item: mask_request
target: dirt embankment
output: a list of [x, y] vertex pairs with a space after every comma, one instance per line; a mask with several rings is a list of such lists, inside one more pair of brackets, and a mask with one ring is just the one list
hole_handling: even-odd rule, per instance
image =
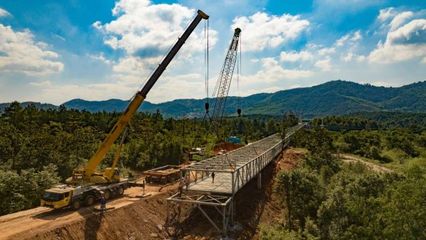
[[157, 239], [163, 232], [158, 226], [164, 223], [167, 209], [165, 202], [165, 198], [178, 186], [173, 185], [163, 187], [149, 186], [145, 189], [146, 193], [150, 197], [141, 198], [142, 193], [142, 189], [138, 187], [127, 189], [123, 197], [107, 202], [108, 211], [102, 216], [96, 209], [97, 206], [83, 208], [78, 211], [68, 210], [52, 210], [44, 207], [40, 207], [0, 217], [0, 239], [17, 239], [21, 240], [30, 239], [110, 239]]
[[258, 239], [260, 227], [262, 225], [268, 225], [275, 224], [282, 221], [283, 213], [282, 215], [283, 209], [280, 198], [273, 190], [275, 181], [275, 177], [278, 172], [282, 170], [290, 170], [294, 168], [299, 164], [299, 160], [305, 155], [302, 151], [295, 149], [287, 149], [275, 164], [271, 164], [262, 171], [262, 190], [257, 189], [256, 181], [253, 181], [237, 195], [237, 222], [241, 224], [243, 229], [242, 232], [238, 233], [237, 239]]
[[[113, 239], [133, 240], [142, 239], [163, 239], [168, 238], [163, 228], [167, 215], [168, 207], [165, 199], [177, 188], [176, 184], [165, 187], [162, 187], [159, 193], [160, 187], [149, 187], [145, 190], [152, 196], [145, 198], [140, 198], [143, 189], [137, 188], [128, 189], [124, 197], [108, 202], [107, 206], [112, 209], [107, 211], [103, 216], [93, 207], [87, 207], [77, 211], [68, 210], [54, 211], [41, 207], [0, 217], [0, 239], [18, 239], [22, 240], [31, 239], [39, 240], [50, 239], [74, 239], [100, 240]], [[287, 149], [280, 160], [264, 169], [262, 173], [262, 189], [257, 189], [256, 179], [254, 179], [236, 195], [236, 225], [239, 229], [234, 232], [232, 237], [236, 239], [258, 239], [259, 224], [271, 224], [281, 220], [282, 216], [282, 209], [278, 197], [273, 191], [274, 176], [281, 169], [289, 170], [297, 166], [298, 160], [303, 156], [303, 152], [293, 149]], [[217, 239], [219, 236], [210, 224], [199, 211], [184, 207], [182, 215], [191, 216], [182, 222], [183, 239]]]

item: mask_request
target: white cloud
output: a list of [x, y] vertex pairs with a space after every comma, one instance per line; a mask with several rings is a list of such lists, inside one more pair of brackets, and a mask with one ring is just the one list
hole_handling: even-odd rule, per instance
[[[186, 7], [179, 4], [154, 4], [147, 0], [122, 0], [117, 2], [112, 12], [116, 19], [108, 23], [104, 24], [98, 21], [91, 25], [102, 32], [105, 36], [105, 43], [114, 49], [124, 49], [127, 54], [137, 56], [143, 58], [155, 57], [161, 55], [175, 43], [178, 38], [184, 31], [195, 15], [195, 10]], [[188, 40], [186, 45], [192, 46], [181, 49], [188, 55], [195, 52], [200, 52], [204, 49], [203, 36], [202, 31], [195, 31]], [[213, 47], [217, 40], [217, 32], [210, 29], [210, 43]]]
[[280, 57], [281, 62], [297, 62], [304, 65], [304, 67], [317, 68], [323, 72], [330, 72], [333, 68], [332, 59], [336, 61], [336, 60], [340, 59], [345, 62], [349, 62], [354, 60], [359, 61], [363, 61], [365, 57], [361, 56], [356, 53], [358, 49], [359, 45], [363, 38], [361, 31], [357, 30], [359, 31], [352, 32], [345, 35], [336, 40], [333, 45], [325, 47], [321, 45], [309, 44], [305, 46], [305, 48], [298, 52], [281, 52]]
[[299, 38], [302, 33], [306, 31], [310, 24], [309, 20], [303, 19], [299, 16], [295, 16], [288, 14], [284, 14], [280, 16], [269, 15], [263, 12], [258, 12], [250, 16], [237, 17], [233, 20], [232, 29], [239, 27], [242, 29], [242, 37], [245, 43], [250, 43], [244, 45], [242, 49], [244, 51], [261, 51], [265, 49], [277, 47], [289, 41]]
[[[65, 102], [71, 99], [78, 98], [89, 100], [104, 100], [107, 98], [112, 98], [129, 99], [136, 93], [137, 89], [132, 85], [128, 85], [121, 83], [120, 84], [114, 83], [81, 84], [56, 84], [55, 82], [47, 81], [40, 82], [33, 82], [29, 83], [34, 87], [34, 91], [39, 91], [37, 98], [42, 99], [47, 102], [51, 103], [60, 104]], [[105, 97], [107, 93], [108, 97]]]
[[409, 60], [415, 58], [426, 56], [426, 45], [420, 45], [418, 46], [414, 45], [380, 45], [373, 51], [372, 51], [368, 57], [368, 61], [375, 63], [387, 64], [392, 63]]
[[280, 53], [280, 60], [284, 62], [291, 62], [306, 61], [310, 60], [314, 57], [313, 56], [310, 52], [306, 51], [294, 52], [296, 51], [288, 52], [284, 52], [284, 51]]
[[8, 17], [12, 16], [9, 12], [4, 9], [0, 8], [0, 18], [3, 17]]
[[336, 48], [334, 47], [329, 47], [327, 48], [322, 48], [318, 50], [318, 54], [321, 56], [326, 56], [332, 54], [334, 54], [336, 52]]
[[153, 91], [149, 93], [147, 100], [151, 102], [156, 102], [156, 103], [168, 101], [176, 99], [189, 98], [205, 98], [206, 94], [204, 90], [204, 82], [202, 81], [203, 77], [199, 74], [195, 73], [189, 73], [187, 74], [176, 75], [170, 76], [164, 76], [158, 84], [153, 87]]
[[405, 23], [414, 16], [413, 12], [408, 11], [397, 14], [390, 23], [390, 29], [391, 31], [395, 30], [399, 27]]
[[389, 44], [400, 44], [409, 43], [418, 44], [416, 43], [426, 44], [426, 19], [416, 19], [393, 31], [389, 32], [387, 38], [386, 42]]
[[154, 71], [157, 65], [161, 59], [161, 57], [151, 58], [146, 58], [144, 59], [139, 57], [131, 56], [127, 56], [120, 59], [114, 64], [112, 69], [114, 74], [114, 78], [115, 78], [121, 81], [132, 83], [136, 83], [141, 84], [141, 80], [147, 80], [143, 78], [146, 78], [153, 71]]
[[361, 39], [362, 41], [362, 36], [360, 30], [357, 31], [353, 33], [350, 33], [345, 35], [336, 41], [336, 45], [339, 47], [341, 47], [347, 44], [353, 44], [359, 42]]
[[388, 20], [393, 18], [397, 13], [393, 7], [389, 7], [391, 8], [381, 9], [379, 12], [379, 13], [378, 17], [377, 17], [380, 22], [384, 22]]
[[92, 54], [88, 55], [91, 59], [99, 61], [104, 63], [105, 64], [110, 65], [114, 63], [112, 60], [106, 58], [104, 54], [105, 53], [100, 53], [98, 54]]
[[349, 62], [354, 61], [354, 60], [358, 62], [362, 62], [365, 61], [366, 57], [362, 55], [359, 55], [353, 52], [350, 51], [348, 52], [347, 53], [342, 55], [342, 60], [345, 62]]
[[389, 30], [386, 35], [386, 39], [384, 43], [380, 42], [374, 50], [369, 54], [368, 59], [370, 62], [377, 63], [386, 64], [409, 60], [418, 58], [423, 59], [426, 55], [426, 19], [423, 11], [417, 12], [407, 12], [407, 11], [399, 13], [392, 9], [392, 13], [393, 14], [386, 14], [383, 12], [390, 12], [391, 10], [383, 10], [379, 16], [379, 20], [384, 19], [388, 20], [387, 26]]
[[261, 69], [253, 75], [247, 76], [243, 76], [241, 82], [245, 84], [262, 83], [273, 83], [282, 80], [291, 80], [311, 77], [314, 73], [312, 71], [300, 69], [287, 69], [280, 65], [276, 59], [272, 58], [264, 58], [260, 59], [261, 65]]
[[[124, 50], [125, 55], [116, 61], [111, 62], [113, 74], [113, 78], [123, 82], [137, 84], [141, 84], [158, 65], [171, 46], [175, 43], [195, 16], [196, 12], [195, 10], [179, 4], [155, 4], [148, 0], [121, 0], [116, 2], [112, 12], [116, 19], [104, 24], [98, 21], [94, 22], [92, 26], [104, 35], [104, 43], [114, 49], [119, 50]], [[200, 23], [198, 28], [190, 36], [176, 58], [183, 64], [192, 61], [205, 50], [205, 45], [204, 33], [201, 28], [204, 23]], [[209, 33], [210, 39], [210, 49], [217, 43], [217, 31], [210, 29]]]
[[[88, 100], [103, 100], [112, 98], [125, 99], [129, 99], [140, 89], [140, 85], [132, 82], [126, 82], [120, 81], [104, 83], [84, 84], [60, 84], [50, 81], [42, 81], [38, 82], [31, 82], [30, 84], [34, 90], [39, 92], [37, 98], [50, 103], [60, 104], [74, 98], [80, 98]], [[154, 86], [155, 91], [152, 91], [148, 94], [147, 101], [158, 103], [181, 98], [186, 98], [190, 97], [197, 98], [201, 98], [205, 97], [205, 93], [199, 90], [204, 88], [204, 82], [199, 80], [203, 77], [198, 74], [184, 74], [182, 75], [166, 76]], [[179, 89], [175, 87], [179, 85]]]
[[29, 84], [36, 87], [51, 87], [52, 85], [51, 81], [47, 80], [43, 80], [45, 81], [38, 81], [30, 82]]
[[326, 72], [331, 71], [332, 67], [330, 59], [323, 59], [325, 60], [320, 60], [315, 63], [315, 67], [319, 68], [322, 71]]
[[48, 48], [47, 43], [35, 41], [33, 35], [29, 30], [15, 31], [9, 26], [0, 25], [0, 49], [0, 72], [14, 72], [23, 73], [27, 75], [34, 76], [46, 75], [61, 72], [64, 66], [58, 59], [59, 55], [55, 52], [46, 49]]

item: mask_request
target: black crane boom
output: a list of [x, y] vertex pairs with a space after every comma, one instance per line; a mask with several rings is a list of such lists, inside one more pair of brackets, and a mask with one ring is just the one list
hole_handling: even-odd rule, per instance
[[198, 9], [197, 14], [197, 15], [173, 47], [163, 60], [155, 71], [151, 76], [147, 82], [139, 93], [140, 94], [141, 94], [145, 99], [147, 94], [161, 75], [167, 67], [168, 65], [183, 45], [193, 31], [202, 19], [207, 19], [210, 17], [202, 11]]

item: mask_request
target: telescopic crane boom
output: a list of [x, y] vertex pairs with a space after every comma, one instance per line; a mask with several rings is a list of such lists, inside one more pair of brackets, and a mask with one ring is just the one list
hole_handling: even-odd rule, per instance
[[107, 168], [103, 174], [95, 173], [96, 169], [119, 136], [128, 124], [130, 120], [142, 103], [151, 89], [188, 38], [193, 31], [202, 19], [207, 19], [210, 17], [199, 9], [197, 15], [163, 60], [140, 91], [137, 92], [129, 104], [124, 112], [120, 117], [117, 122], [102, 143], [94, 155], [90, 159], [84, 168], [74, 172], [73, 179], [77, 179], [94, 183], [100, 183], [109, 182], [113, 180], [115, 169]]

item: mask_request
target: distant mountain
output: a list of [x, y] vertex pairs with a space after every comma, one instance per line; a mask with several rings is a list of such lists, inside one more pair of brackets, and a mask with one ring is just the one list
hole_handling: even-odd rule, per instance
[[[57, 106], [52, 104], [36, 102], [21, 102], [20, 105], [24, 108], [30, 105], [34, 105], [36, 108], [41, 109], [46, 109], [44, 110], [51, 109], [56, 109], [59, 107]], [[0, 103], [0, 113], [4, 111], [10, 104], [11, 103]]]
[[[237, 106], [241, 105], [243, 114], [256, 114], [279, 115], [287, 111], [295, 111], [308, 118], [315, 116], [334, 115], [339, 115], [360, 112], [395, 111], [408, 112], [426, 112], [426, 81], [415, 83], [400, 87], [379, 87], [366, 84], [364, 85], [348, 81], [336, 80], [312, 87], [292, 89], [280, 91], [273, 93], [262, 93], [240, 98], [236, 97], [229, 97], [226, 104], [225, 115], [235, 115]], [[158, 110], [167, 117], [192, 117], [204, 115], [204, 105], [205, 99], [180, 99], [157, 104], [144, 102], [139, 111], [154, 112]], [[80, 99], [74, 99], [63, 104], [68, 108], [91, 111], [91, 112], [106, 111], [122, 111], [126, 108], [128, 101], [113, 99], [105, 101], [88, 101]], [[213, 107], [212, 98], [210, 100], [211, 109]]]
[[[238, 99], [237, 97], [229, 97], [225, 111], [227, 115], [235, 114], [239, 101], [244, 114], [258, 114], [279, 115], [283, 112], [292, 110], [302, 114], [306, 117], [329, 115], [339, 115], [357, 112], [384, 111], [426, 112], [426, 81], [412, 84], [397, 88], [389, 87], [379, 87], [367, 84], [364, 85], [347, 81], [337, 80], [311, 87], [286, 90], [280, 91], [273, 93], [262, 93], [249, 96]], [[146, 102], [141, 106], [141, 111], [154, 112], [158, 109], [162, 113], [167, 116], [179, 117], [188, 116], [202, 116], [204, 113], [204, 105], [205, 99], [180, 99], [158, 104]], [[80, 109], [85, 109], [89, 111], [121, 111], [127, 106], [128, 102], [114, 99], [112, 100], [96, 102], [80, 100], [74, 100], [64, 103], [66, 107]]]

